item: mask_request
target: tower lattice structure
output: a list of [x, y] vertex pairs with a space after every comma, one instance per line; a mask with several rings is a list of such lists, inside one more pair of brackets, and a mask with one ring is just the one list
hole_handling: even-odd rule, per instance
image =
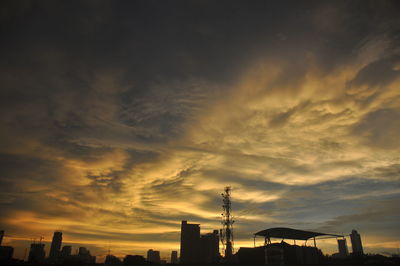
[[222, 229], [220, 229], [220, 237], [224, 250], [224, 254], [226, 259], [228, 259], [232, 257], [234, 251], [233, 242], [233, 225], [234, 221], [232, 216], [231, 213], [231, 187], [227, 186], [224, 190], [224, 193], [221, 194], [223, 201], [223, 206], [222, 204], [223, 209], [222, 218], [221, 225], [222, 223]]

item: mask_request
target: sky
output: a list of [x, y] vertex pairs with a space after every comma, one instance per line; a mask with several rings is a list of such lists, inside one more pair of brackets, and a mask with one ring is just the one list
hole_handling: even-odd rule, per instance
[[[121, 257], [127, 254], [144, 254], [149, 248], [160, 250], [162, 257], [169, 257], [171, 250], [179, 250], [181, 220], [201, 224], [202, 234], [221, 227], [222, 193], [225, 186], [232, 186], [232, 211], [236, 221], [234, 225], [235, 250], [242, 246], [253, 246], [253, 233], [272, 227], [285, 227], [348, 235], [354, 228], [361, 234], [365, 253], [395, 254], [400, 246], [400, 10], [399, 1], [215, 1], [201, 0], [179, 1], [23, 1], [1, 1], [0, 16], [0, 91], [0, 228], [6, 231], [4, 243], [15, 247], [15, 257], [22, 258], [31, 241], [43, 235], [47, 250], [54, 230], [62, 230], [64, 245], [85, 246], [101, 259], [108, 251]], [[337, 253], [336, 240], [316, 242], [324, 253]]]

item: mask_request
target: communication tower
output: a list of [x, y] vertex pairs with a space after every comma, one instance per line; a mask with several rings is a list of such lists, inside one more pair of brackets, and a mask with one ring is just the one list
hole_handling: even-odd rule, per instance
[[220, 194], [222, 195], [223, 203], [222, 208], [223, 206], [222, 220], [221, 222], [223, 227], [220, 230], [220, 238], [223, 245], [225, 258], [228, 259], [232, 258], [233, 252], [233, 225], [234, 221], [232, 216], [231, 215], [231, 187], [227, 186], [224, 190], [224, 193]]

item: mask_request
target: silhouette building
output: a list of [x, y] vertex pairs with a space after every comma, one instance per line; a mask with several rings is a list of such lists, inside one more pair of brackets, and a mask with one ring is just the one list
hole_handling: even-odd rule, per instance
[[155, 250], [149, 249], [147, 253], [147, 261], [155, 263], [160, 263], [160, 252]]
[[4, 230], [1, 230], [0, 233], [0, 246], [1, 246], [4, 235]]
[[96, 259], [96, 256], [92, 256], [87, 248], [83, 247], [79, 247], [78, 255], [76, 257], [78, 260], [84, 263], [95, 263]]
[[211, 233], [200, 235], [200, 228], [199, 224], [190, 224], [186, 221], [182, 221], [181, 228], [181, 242], [180, 259], [180, 263], [184, 264], [189, 263], [209, 263], [216, 262], [220, 259], [219, 248], [219, 237], [218, 230], [215, 230]]
[[121, 261], [118, 257], [111, 255], [107, 255], [105, 259], [104, 265], [105, 264], [107, 266], [119, 266], [123, 263]]
[[190, 224], [184, 220], [181, 224], [181, 230], [180, 253], [180, 263], [184, 264], [187, 263], [195, 263], [199, 262], [200, 256], [200, 252], [199, 248], [200, 244], [200, 228], [199, 224]]
[[218, 230], [215, 230], [211, 233], [209, 233], [201, 235], [200, 240], [200, 250], [201, 260], [206, 263], [211, 263], [216, 262], [219, 258], [219, 234]]
[[172, 251], [171, 254], [171, 264], [178, 264], [178, 256], [177, 251]]
[[49, 258], [53, 259], [58, 257], [59, 256], [62, 243], [62, 232], [58, 231], [55, 231], [53, 235], [53, 237], [50, 249]]
[[63, 246], [60, 254], [61, 257], [64, 258], [71, 256], [72, 252], [72, 246]]
[[0, 246], [0, 262], [3, 261], [7, 261], [12, 259], [14, 251], [14, 248], [10, 246]]
[[347, 257], [349, 255], [348, 250], [347, 243], [345, 238], [341, 239], [339, 239], [337, 240], [338, 244], [338, 248], [339, 254], [337, 254], [341, 257]]
[[124, 259], [123, 260], [123, 266], [140, 265], [144, 265], [145, 263], [145, 258], [143, 256], [137, 255], [126, 255]]
[[362, 244], [360, 235], [357, 231], [353, 229], [351, 234], [350, 235], [352, 246], [352, 250], [354, 255], [362, 255], [364, 254]]
[[10, 246], [2, 246], [2, 242], [4, 235], [4, 230], [1, 230], [0, 233], [0, 261], [7, 261], [12, 259], [14, 251], [14, 248]]
[[44, 251], [45, 244], [39, 243], [32, 243], [30, 247], [30, 250], [28, 260], [30, 263], [34, 263], [35, 264], [43, 262], [45, 258], [45, 249]]

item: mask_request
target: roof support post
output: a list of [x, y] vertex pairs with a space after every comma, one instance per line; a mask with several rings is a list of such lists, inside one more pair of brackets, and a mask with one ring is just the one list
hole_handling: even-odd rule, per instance
[[315, 237], [313, 238], [314, 242], [314, 247], [316, 247], [316, 241]]

